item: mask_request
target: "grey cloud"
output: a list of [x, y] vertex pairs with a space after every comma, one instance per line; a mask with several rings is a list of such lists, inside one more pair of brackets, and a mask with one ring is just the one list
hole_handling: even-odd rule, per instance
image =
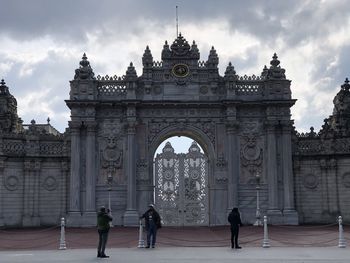
[[[63, 57], [59, 54], [50, 50], [46, 59], [32, 66], [34, 67], [32, 74], [28, 76], [19, 77], [19, 72], [23, 64], [18, 62], [14, 62], [14, 65], [8, 73], [5, 78], [6, 83], [9, 88], [11, 93], [18, 99], [31, 92], [36, 93], [40, 90], [48, 90], [48, 94], [41, 100], [48, 103], [51, 110], [59, 115], [68, 112], [68, 108], [65, 104], [64, 100], [68, 98], [69, 94], [69, 80], [73, 79], [75, 69], [79, 61], [75, 61], [75, 58], [69, 59]], [[33, 118], [39, 123], [45, 123], [47, 118], [43, 113], [26, 112], [19, 116], [23, 119], [25, 123], [29, 123]], [[63, 132], [67, 124], [62, 120], [58, 121], [50, 115], [53, 124], [57, 125], [56, 128]], [[18, 109], [20, 109], [22, 105], [18, 104]], [[35, 103], [35, 100], [31, 103]]]

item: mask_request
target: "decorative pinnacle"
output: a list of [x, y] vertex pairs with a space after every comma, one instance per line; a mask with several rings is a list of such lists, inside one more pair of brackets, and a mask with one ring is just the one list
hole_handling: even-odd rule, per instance
[[1, 86], [5, 86], [6, 83], [5, 83], [4, 79], [1, 79], [1, 83], [0, 81]]
[[89, 66], [89, 60], [88, 62], [87, 58], [85, 51], [82, 58], [82, 61], [80, 61], [80, 65], [83, 67], [85, 67]]
[[278, 57], [276, 53], [275, 52], [272, 58], [274, 59], [269, 63], [274, 67], [276, 67], [280, 64], [280, 60], [279, 62]]
[[47, 120], [47, 124], [50, 124], [50, 118], [48, 116]]
[[350, 86], [348, 78], [346, 78], [343, 85], [341, 86], [343, 90], [349, 91], [350, 90]]

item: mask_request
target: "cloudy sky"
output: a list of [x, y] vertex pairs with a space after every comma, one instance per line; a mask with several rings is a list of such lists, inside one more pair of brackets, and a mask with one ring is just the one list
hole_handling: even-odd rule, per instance
[[277, 53], [288, 79], [292, 80], [292, 96], [298, 101], [292, 109], [292, 116], [298, 131], [307, 131], [311, 125], [319, 130], [325, 118], [332, 113], [334, 97], [346, 77], [350, 77], [350, 21], [348, 0], [274, 0], [255, 1], [249, 0], [240, 1], [228, 0], [184, 0], [180, 1], [160, 0], [137, 1], [133, 0], [73, 0], [0, 0], [0, 78], [4, 78], [12, 94], [17, 98], [19, 116], [28, 124], [33, 118], [39, 123], [45, 123], [48, 116], [51, 120], [51, 124], [62, 132], [67, 126], [69, 112], [64, 101], [69, 95], [69, 80], [71, 80], [85, 51], [96, 75], [123, 75], [131, 60], [135, 65], [137, 72], [141, 74], [141, 60], [145, 47], [149, 45], [155, 60], [160, 60], [161, 50], [165, 40], [172, 42], [176, 36], [175, 17], [175, 6], [179, 5], [179, 29], [189, 42], [195, 40], [201, 53], [201, 60], [206, 60], [211, 46], [215, 47], [219, 56], [220, 73], [222, 74], [230, 60], [239, 75], [260, 74], [265, 64], [269, 65], [273, 52]]

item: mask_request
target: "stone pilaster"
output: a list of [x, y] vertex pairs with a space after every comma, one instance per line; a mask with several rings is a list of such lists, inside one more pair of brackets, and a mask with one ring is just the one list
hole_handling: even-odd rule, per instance
[[227, 206], [228, 211], [231, 211], [233, 207], [238, 207], [239, 203], [238, 198], [239, 198], [238, 194], [239, 176], [239, 149], [238, 136], [237, 134], [239, 125], [237, 121], [232, 121], [226, 125], [226, 129], [227, 133], [228, 153], [228, 196], [228, 208]]
[[291, 133], [291, 124], [287, 123], [282, 127], [282, 136], [281, 140], [282, 142], [282, 160], [283, 182], [283, 186], [284, 192], [283, 190], [284, 206], [283, 211], [284, 219], [284, 223], [289, 224], [298, 224], [298, 215], [295, 209], [294, 194], [294, 183], [292, 161], [292, 156]]
[[40, 193], [40, 186], [41, 166], [41, 162], [40, 160], [36, 160], [34, 164], [34, 169], [33, 173], [34, 177], [33, 180], [34, 184], [33, 188], [34, 194], [33, 199], [33, 220], [32, 218], [33, 223], [35, 226], [39, 226], [40, 224], [40, 217], [39, 213], [40, 199], [39, 201]]
[[68, 163], [67, 161], [62, 161], [61, 164], [61, 171], [60, 190], [61, 194], [60, 207], [60, 217], [65, 217], [65, 216], [67, 212], [67, 205], [66, 207], [67, 199], [67, 193], [66, 189], [68, 174], [69, 170]]
[[124, 214], [124, 226], [137, 226], [139, 221], [139, 215], [137, 211], [136, 202], [136, 159], [135, 142], [136, 126], [135, 128], [136, 122], [136, 110], [134, 106], [129, 106], [127, 110], [128, 127], [127, 130], [127, 153], [126, 151], [127, 158], [127, 162], [125, 172], [126, 170], [127, 184], [127, 206], [126, 210]]
[[281, 212], [278, 207], [278, 192], [277, 169], [277, 163], [276, 140], [276, 123], [273, 121], [266, 122], [267, 144], [267, 151], [266, 155], [267, 161], [267, 168], [266, 166], [268, 185], [268, 197], [269, 201], [268, 208], [268, 215], [281, 215]]
[[338, 190], [337, 173], [337, 160], [335, 159], [329, 159], [327, 165], [327, 177], [328, 197], [328, 201], [329, 211], [331, 215], [338, 215], [340, 210], [339, 207]]
[[23, 212], [22, 225], [25, 227], [40, 226], [39, 207], [39, 186], [40, 166], [40, 162], [38, 161], [28, 159], [24, 161], [24, 183], [23, 206]]
[[69, 207], [67, 224], [71, 226], [79, 226], [81, 217], [81, 200], [80, 196], [81, 192], [80, 177], [80, 169], [81, 165], [80, 160], [80, 132], [81, 124], [78, 122], [69, 122], [71, 137], [71, 164], [70, 175], [69, 194], [70, 198], [69, 203]]
[[92, 226], [96, 224], [96, 162], [95, 158], [96, 156], [95, 152], [96, 147], [95, 143], [96, 139], [96, 125], [94, 121], [90, 121], [85, 123], [87, 128], [86, 147], [86, 163], [85, 186], [85, 207], [84, 205], [85, 210], [83, 215], [84, 225], [90, 225]]

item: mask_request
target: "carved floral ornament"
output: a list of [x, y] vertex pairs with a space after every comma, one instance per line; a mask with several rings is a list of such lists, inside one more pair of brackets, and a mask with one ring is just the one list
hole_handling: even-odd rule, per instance
[[20, 184], [20, 180], [19, 180], [18, 176], [12, 175], [5, 177], [4, 184], [5, 188], [10, 191], [14, 191], [18, 189]]
[[56, 178], [52, 176], [48, 176], [43, 180], [42, 187], [48, 191], [52, 191], [56, 190], [58, 186], [58, 182]]
[[319, 183], [319, 179], [316, 175], [312, 174], [309, 174], [305, 175], [303, 179], [303, 183], [304, 187], [310, 189], [314, 189], [318, 187]]

